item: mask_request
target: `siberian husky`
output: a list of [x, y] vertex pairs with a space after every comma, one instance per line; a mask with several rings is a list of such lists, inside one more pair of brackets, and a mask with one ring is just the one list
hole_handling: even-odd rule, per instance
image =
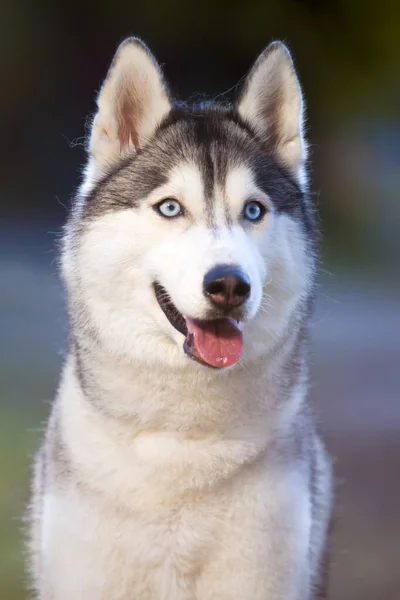
[[174, 102], [155, 58], [141, 41], [132, 37], [120, 45], [98, 98], [98, 110], [91, 129], [88, 166], [64, 233], [61, 270], [67, 291], [71, 329], [69, 350], [43, 445], [36, 462], [31, 506], [30, 561], [35, 597], [42, 600], [308, 600], [326, 596], [320, 591], [332, 502], [330, 462], [317, 435], [307, 401], [307, 333], [313, 301], [316, 264], [316, 228], [307, 189], [307, 148], [303, 133], [303, 98], [290, 54], [283, 44], [275, 41], [259, 56], [233, 106], [206, 103], [193, 106]]

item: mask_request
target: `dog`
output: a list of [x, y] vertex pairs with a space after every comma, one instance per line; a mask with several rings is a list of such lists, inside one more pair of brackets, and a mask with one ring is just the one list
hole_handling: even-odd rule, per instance
[[317, 227], [307, 185], [307, 146], [304, 135], [304, 100], [291, 56], [285, 45], [274, 41], [259, 55], [233, 105], [205, 102], [192, 106], [174, 101], [154, 56], [140, 39], [129, 38], [119, 47], [98, 97], [98, 111], [91, 126], [86, 170], [63, 235], [60, 269], [67, 293], [70, 324], [69, 348], [43, 443], [35, 463], [30, 514], [29, 556], [35, 598], [42, 600], [306, 600], [323, 597], [322, 579], [333, 497], [330, 460], [317, 433], [307, 399], [307, 337], [314, 299], [317, 258]]

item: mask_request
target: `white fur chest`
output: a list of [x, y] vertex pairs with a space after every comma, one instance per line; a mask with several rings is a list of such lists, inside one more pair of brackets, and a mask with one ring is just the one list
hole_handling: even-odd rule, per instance
[[[105, 503], [100, 498], [70, 489], [66, 491], [48, 492], [44, 500], [43, 526], [42, 533], [44, 559], [55, 581], [60, 578], [62, 572], [71, 572], [71, 577], [66, 581], [61, 600], [67, 599], [83, 600], [97, 591], [96, 599], [131, 599], [140, 600], [148, 598], [183, 600], [192, 599], [196, 573], [201, 565], [206, 564], [215, 539], [218, 539], [218, 524], [223, 520], [217, 515], [218, 510], [208, 503], [206, 508], [200, 502], [178, 509], [165, 508], [160, 504], [158, 508], [142, 505], [141, 510], [122, 510]], [[60, 514], [66, 515], [66, 519], [59, 519]], [[74, 554], [70, 554], [70, 548], [74, 548]]]
[[76, 472], [76, 478], [85, 482], [88, 487], [113, 503], [130, 510], [140, 510], [144, 507], [154, 510], [165, 508], [176, 510], [196, 499], [206, 496], [236, 474], [244, 465], [252, 462], [265, 448], [265, 425], [260, 423], [260, 430], [236, 432], [226, 436], [208, 434], [201, 437], [191, 437], [177, 431], [154, 430], [150, 427], [135, 431], [129, 424], [107, 417], [95, 408], [83, 397], [72, 372], [68, 370], [60, 394], [60, 433], [72, 470]]

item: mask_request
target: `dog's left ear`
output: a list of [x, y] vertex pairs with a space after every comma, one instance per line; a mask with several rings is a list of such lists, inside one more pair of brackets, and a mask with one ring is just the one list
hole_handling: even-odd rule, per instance
[[304, 178], [303, 169], [307, 152], [306, 145], [303, 135], [303, 115], [304, 105], [300, 85], [296, 74], [291, 56], [286, 46], [280, 42], [273, 42], [261, 54], [247, 77], [242, 93], [237, 104], [237, 110], [240, 116], [253, 130], [277, 155], [279, 159], [302, 184]]
[[145, 44], [136, 38], [128, 38], [119, 46], [97, 100], [98, 110], [93, 123], [89, 144], [90, 159], [87, 174], [88, 179], [95, 180], [128, 153], [138, 152], [152, 137], [160, 123], [170, 110], [171, 104], [168, 90], [157, 62]]

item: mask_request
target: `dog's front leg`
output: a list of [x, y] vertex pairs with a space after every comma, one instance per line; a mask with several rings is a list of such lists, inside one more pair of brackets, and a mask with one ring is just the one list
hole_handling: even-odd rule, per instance
[[207, 564], [198, 581], [196, 599], [201, 600], [311, 600], [311, 584], [310, 549], [312, 524], [310, 494], [306, 484], [296, 472], [283, 477], [279, 476], [268, 483], [265, 477], [254, 482], [252, 486], [244, 485], [240, 494], [233, 494], [226, 512], [226, 523]]

